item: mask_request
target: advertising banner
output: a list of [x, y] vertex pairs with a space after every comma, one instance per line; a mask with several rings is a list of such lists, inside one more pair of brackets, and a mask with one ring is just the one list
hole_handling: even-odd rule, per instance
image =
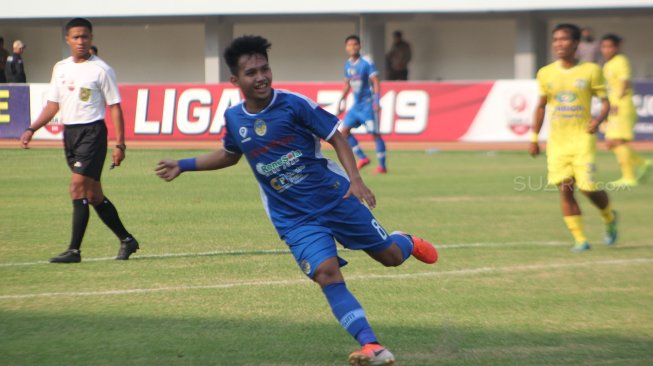
[[[383, 82], [380, 101], [379, 128], [386, 141], [452, 142], [457, 141], [480, 142], [527, 142], [538, 97], [536, 80], [500, 80], [487, 82]], [[230, 83], [213, 84], [120, 84], [125, 124], [125, 135], [128, 140], [171, 141], [220, 140], [224, 134], [224, 111], [241, 102], [240, 91]], [[33, 121], [46, 103], [44, 97], [48, 84], [32, 84], [28, 86], [0, 87], [0, 137], [17, 138], [29, 123], [29, 115]], [[291, 83], [275, 83], [273, 87], [300, 93], [314, 100], [328, 111], [335, 114], [344, 87], [340, 82], [306, 83], [295, 82]], [[653, 140], [653, 82], [635, 82], [635, 103], [639, 119], [635, 129], [637, 140]], [[61, 139], [63, 127], [56, 116], [47, 126], [36, 133], [35, 139]], [[363, 141], [372, 139], [362, 126], [352, 131]], [[544, 141], [548, 133], [548, 123], [545, 123], [539, 137]], [[106, 115], [111, 139], [114, 133], [110, 115]], [[351, 107], [352, 95], [347, 99], [347, 107]]]
[[29, 101], [30, 99], [29, 86], [25, 85], [4, 85], [0, 84], [0, 138], [18, 138], [29, 125], [30, 121], [30, 106]]

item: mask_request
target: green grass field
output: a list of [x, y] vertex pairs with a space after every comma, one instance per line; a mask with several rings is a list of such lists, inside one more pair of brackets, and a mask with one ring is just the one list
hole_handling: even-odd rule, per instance
[[[245, 162], [221, 172], [186, 173], [170, 184], [161, 181], [152, 173], [157, 160], [164, 157], [179, 158], [197, 155], [202, 151], [160, 150], [129, 150], [124, 166], [104, 172], [105, 194], [115, 203], [128, 229], [139, 239], [142, 249], [127, 262], [112, 261], [119, 243], [93, 212], [82, 249], [83, 262], [75, 265], [48, 265], [47, 259], [66, 249], [70, 234], [71, 206], [67, 191], [69, 175], [61, 149], [0, 149], [0, 365], [346, 365], [346, 356], [358, 346], [334, 319], [319, 288], [304, 278], [264, 214], [256, 184]], [[456, 152], [390, 151], [390, 175], [376, 176], [365, 170], [364, 177], [377, 196], [376, 217], [388, 231], [402, 230], [424, 236], [439, 244], [440, 261], [431, 267], [412, 259], [398, 268], [384, 268], [360, 252], [344, 251], [340, 254], [351, 263], [343, 269], [349, 287], [362, 303], [379, 338], [395, 355], [399, 365], [653, 365], [653, 181], [631, 190], [609, 192], [621, 219], [620, 245], [610, 249], [601, 243], [603, 227], [599, 214], [584, 197], [578, 197], [584, 211], [584, 223], [594, 250], [581, 254], [570, 253], [571, 238], [561, 219], [557, 192], [545, 187], [545, 159], [532, 159], [522, 152]], [[620, 175], [614, 157], [604, 152], [599, 155], [600, 178], [609, 182]]]

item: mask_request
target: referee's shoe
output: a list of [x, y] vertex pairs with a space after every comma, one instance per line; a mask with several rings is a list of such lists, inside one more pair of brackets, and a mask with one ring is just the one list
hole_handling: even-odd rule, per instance
[[49, 262], [52, 263], [77, 263], [81, 262], [81, 254], [79, 250], [77, 249], [68, 249], [62, 253], [57, 256], [50, 259]]
[[118, 260], [128, 260], [130, 255], [137, 251], [139, 248], [139, 243], [134, 237], [129, 237], [120, 241], [120, 248], [118, 253], [115, 259]]

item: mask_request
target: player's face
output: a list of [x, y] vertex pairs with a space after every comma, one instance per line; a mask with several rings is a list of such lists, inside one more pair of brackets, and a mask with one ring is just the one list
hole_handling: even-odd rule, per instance
[[605, 61], [612, 59], [619, 51], [618, 47], [616, 46], [612, 40], [607, 39], [602, 41], [601, 40], [600, 49], [604, 59]]
[[578, 45], [579, 41], [573, 40], [571, 32], [565, 29], [561, 29], [553, 33], [553, 49], [554, 53], [558, 59], [573, 59]]
[[88, 59], [90, 56], [90, 50], [92, 39], [92, 35], [89, 29], [85, 27], [74, 27], [68, 30], [66, 37], [66, 42], [69, 46], [72, 57], [77, 60], [82, 59]]
[[272, 71], [265, 56], [260, 54], [244, 55], [239, 58], [239, 70], [238, 75], [231, 75], [231, 81], [235, 86], [239, 87], [244, 95], [246, 100], [257, 102], [267, 102], [271, 96]]
[[358, 41], [354, 39], [351, 39], [346, 42], [345, 46], [347, 54], [351, 57], [358, 57], [360, 54], [361, 45]]

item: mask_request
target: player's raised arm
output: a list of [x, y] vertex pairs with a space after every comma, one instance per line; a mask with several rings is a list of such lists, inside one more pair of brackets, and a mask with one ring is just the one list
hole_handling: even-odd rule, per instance
[[369, 208], [374, 208], [376, 204], [376, 200], [374, 195], [368, 187], [364, 183], [356, 166], [356, 163], [351, 148], [348, 143], [339, 131], [336, 131], [328, 141], [335, 149], [339, 160], [349, 177], [350, 181], [350, 187], [344, 197], [346, 198], [353, 194], [356, 197], [367, 204]]
[[225, 149], [221, 149], [198, 157], [178, 160], [168, 159], [164, 159], [159, 162], [155, 170], [156, 174], [162, 179], [166, 181], [171, 181], [183, 172], [190, 171], [217, 170], [237, 164], [243, 154], [227, 152]]

